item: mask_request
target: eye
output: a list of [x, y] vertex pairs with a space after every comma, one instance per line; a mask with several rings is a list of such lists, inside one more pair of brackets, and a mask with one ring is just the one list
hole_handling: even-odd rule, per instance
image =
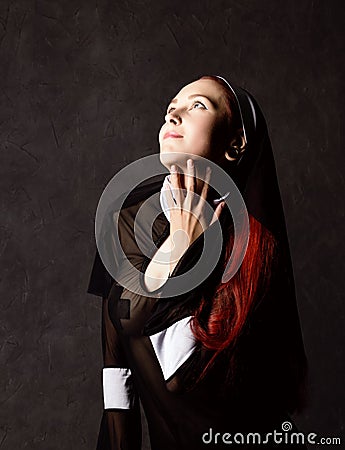
[[171, 107], [169, 109], [168, 107], [167, 114], [168, 114], [172, 112], [175, 108]]
[[[207, 109], [205, 105], [205, 104], [200, 101], [195, 101], [193, 104], [193, 109], [195, 109], [195, 105], [196, 106], [198, 105], [200, 106], [204, 109]], [[196, 108], [196, 109], [200, 109], [198, 108]]]

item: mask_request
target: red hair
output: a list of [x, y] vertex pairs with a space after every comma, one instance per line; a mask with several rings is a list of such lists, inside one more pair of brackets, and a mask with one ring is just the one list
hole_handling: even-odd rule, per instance
[[[252, 308], [264, 294], [269, 282], [276, 244], [273, 234], [249, 214], [249, 222], [250, 232], [247, 250], [241, 266], [235, 275], [227, 282], [217, 286], [211, 299], [203, 297], [191, 323], [192, 333], [205, 349], [212, 350], [213, 354], [197, 380], [201, 380], [222, 352], [234, 349]], [[228, 86], [217, 77], [208, 76], [201, 79], [211, 79], [218, 83], [223, 89], [228, 110], [228, 132], [233, 133], [238, 129], [241, 121], [236, 99]], [[233, 247], [233, 233], [225, 233], [228, 238], [225, 248], [223, 266], [224, 271], [233, 248], [235, 253], [241, 251]]]
[[[216, 359], [222, 352], [233, 350], [253, 307], [263, 296], [269, 284], [272, 264], [276, 247], [275, 239], [271, 233], [253, 217], [249, 215], [250, 234], [246, 253], [238, 272], [227, 282], [217, 286], [211, 300], [203, 297], [191, 323], [191, 327], [195, 337], [205, 348], [215, 351], [198, 379], [203, 378]], [[222, 274], [225, 269], [233, 247], [233, 235], [231, 235], [226, 243]]]

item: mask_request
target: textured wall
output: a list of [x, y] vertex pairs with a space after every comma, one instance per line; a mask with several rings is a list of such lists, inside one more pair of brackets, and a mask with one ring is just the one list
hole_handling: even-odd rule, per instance
[[344, 425], [344, 354], [342, 334], [344, 307], [341, 287], [344, 270], [340, 237], [343, 230], [344, 208], [343, 107], [341, 86], [344, 64], [342, 1], [212, 0], [167, 1], [131, 0], [125, 1], [85, 0], [0, 0], [0, 61], [1, 241], [1, 277], [0, 350], [1, 354], [0, 423], [0, 449], [23, 449], [65, 450], [94, 449], [102, 410], [101, 383], [100, 299], [85, 293], [94, 255], [93, 220], [99, 196], [112, 175], [130, 161], [158, 151], [157, 134], [163, 119], [166, 102], [184, 84], [203, 74], [222, 74], [252, 92], [263, 108], [269, 124], [288, 226], [302, 326], [311, 369], [311, 399], [309, 407], [295, 420], [302, 429], [326, 435], [342, 435]]

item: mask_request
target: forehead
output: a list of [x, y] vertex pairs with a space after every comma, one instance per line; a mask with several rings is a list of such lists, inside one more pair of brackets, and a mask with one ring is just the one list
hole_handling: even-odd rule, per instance
[[211, 99], [213, 103], [220, 107], [224, 105], [224, 95], [221, 87], [213, 80], [209, 80], [198, 80], [186, 85], [175, 95], [174, 100], [177, 99], [178, 101], [186, 99], [191, 95], [198, 95], [205, 96]]

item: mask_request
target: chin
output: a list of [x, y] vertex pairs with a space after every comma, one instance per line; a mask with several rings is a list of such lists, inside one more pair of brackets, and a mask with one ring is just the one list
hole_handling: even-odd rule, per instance
[[160, 161], [170, 172], [170, 168], [173, 163], [181, 168], [185, 168], [186, 166], [187, 157], [184, 153], [176, 152], [161, 152], [160, 155]]

